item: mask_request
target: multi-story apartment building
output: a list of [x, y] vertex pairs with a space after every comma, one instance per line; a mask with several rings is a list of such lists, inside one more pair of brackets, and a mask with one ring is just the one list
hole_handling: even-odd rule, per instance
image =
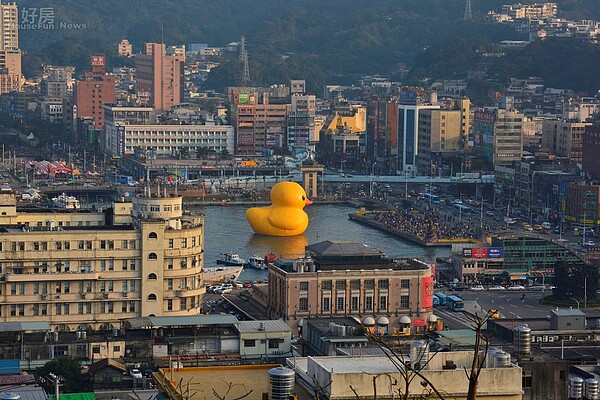
[[202, 215], [183, 213], [181, 197], [135, 197], [132, 202], [115, 202], [108, 212], [38, 209], [17, 209], [14, 192], [4, 189], [0, 194], [0, 321], [7, 322], [32, 321], [49, 322], [53, 330], [64, 331], [102, 329], [118, 326], [123, 319], [143, 316], [198, 315], [201, 309], [200, 296], [204, 294], [203, 278], [204, 232]]
[[213, 151], [219, 153], [226, 151], [233, 155], [235, 135], [233, 125], [217, 125], [213, 122], [204, 124], [194, 121], [184, 124], [176, 123], [157, 124], [153, 109], [145, 107], [126, 107], [105, 105], [105, 120], [103, 144], [107, 152], [115, 155], [134, 154], [135, 148], [152, 148], [158, 157], [167, 157], [178, 153], [184, 148], [193, 154], [200, 149]]
[[100, 130], [104, 124], [104, 104], [114, 104], [116, 98], [115, 93], [116, 76], [105, 74], [105, 57], [101, 56], [91, 56], [91, 71], [86, 72], [83, 80], [76, 81], [75, 102], [78, 118], [92, 118], [93, 120], [95, 129]]
[[19, 22], [19, 15], [16, 3], [4, 4], [0, 4], [0, 93], [7, 93], [21, 90], [21, 52], [19, 48], [18, 38]]
[[564, 207], [565, 219], [574, 223], [585, 225], [586, 224], [591, 228], [600, 223], [600, 185], [591, 185], [584, 182], [578, 183], [572, 182], [566, 184], [565, 203]]
[[504, 5], [502, 7], [502, 13], [507, 15], [513, 19], [550, 19], [556, 17], [558, 8], [556, 3], [526, 4], [527, 5], [520, 4]]
[[400, 316], [412, 316], [414, 325], [420, 325], [432, 312], [433, 279], [431, 270], [427, 264], [414, 260], [392, 260], [379, 251], [366, 248], [363, 244], [343, 241], [325, 241], [305, 247], [308, 258], [293, 260], [281, 260], [275, 264], [269, 266], [269, 296], [268, 313], [271, 318], [281, 318], [294, 328], [300, 319], [308, 317], [355, 316], [365, 317], [370, 315], [376, 318], [383, 316], [389, 319], [391, 327], [397, 325]]
[[117, 45], [117, 54], [120, 56], [125, 57], [129, 57], [133, 54], [133, 50], [132, 45], [127, 39], [122, 39]]
[[136, 54], [136, 90], [140, 104], [154, 107], [158, 113], [169, 109], [176, 104], [182, 103], [184, 99], [184, 70], [185, 54], [166, 55], [166, 45], [157, 43], [146, 43], [145, 54]]
[[313, 147], [316, 142], [315, 129], [316, 95], [295, 93], [291, 97], [291, 106], [287, 116], [287, 131], [286, 140], [287, 146], [296, 147], [302, 147], [306, 148]]
[[543, 121], [542, 136], [542, 147], [550, 151], [557, 156], [569, 158], [572, 162], [577, 163], [582, 162], [583, 142], [583, 136], [586, 126], [590, 126], [592, 123], [580, 122], [574, 122], [566, 120], [553, 120], [547, 119]]

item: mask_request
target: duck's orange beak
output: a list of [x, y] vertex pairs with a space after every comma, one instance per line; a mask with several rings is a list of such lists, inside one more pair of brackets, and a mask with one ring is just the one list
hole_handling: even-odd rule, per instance
[[305, 205], [307, 206], [313, 204], [313, 201], [307, 198], [305, 201]]

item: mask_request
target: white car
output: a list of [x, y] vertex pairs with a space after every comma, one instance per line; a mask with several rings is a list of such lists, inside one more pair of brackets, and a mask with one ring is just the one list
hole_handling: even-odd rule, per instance
[[233, 289], [230, 287], [224, 287], [215, 291], [215, 293], [220, 294], [226, 294], [231, 293]]
[[470, 290], [473, 291], [483, 291], [485, 290], [483, 286], [481, 285], [474, 285], [470, 287]]
[[513, 285], [508, 287], [508, 290], [512, 291], [516, 291], [525, 290], [525, 287], [521, 285]]
[[494, 285], [489, 288], [489, 291], [503, 291], [507, 289], [503, 286], [499, 285]]
[[131, 369], [129, 372], [130, 376], [133, 378], [139, 379], [143, 378], [143, 376], [140, 370], [138, 369]]

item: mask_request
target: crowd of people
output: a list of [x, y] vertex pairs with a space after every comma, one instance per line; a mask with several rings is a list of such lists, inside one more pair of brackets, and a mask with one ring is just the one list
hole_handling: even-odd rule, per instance
[[[480, 239], [482, 234], [480, 225], [474, 221], [463, 219], [458, 220], [451, 215], [443, 214], [438, 211], [432, 210], [424, 212], [411, 208], [399, 208], [394, 212], [378, 212], [368, 213], [366, 216], [386, 225], [393, 228], [416, 235], [420, 239], [426, 241], [434, 241], [442, 239]], [[488, 232], [491, 228], [484, 224], [483, 228], [484, 232]]]

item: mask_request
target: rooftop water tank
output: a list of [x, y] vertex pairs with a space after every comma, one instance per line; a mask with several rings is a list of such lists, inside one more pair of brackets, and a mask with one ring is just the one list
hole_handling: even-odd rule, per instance
[[531, 352], [531, 329], [525, 325], [517, 326], [513, 331], [513, 343], [518, 354], [522, 356], [529, 356]]
[[585, 391], [585, 399], [588, 400], [597, 400], [600, 398], [599, 393], [599, 384], [598, 380], [591, 378], [589, 378], [584, 381]]
[[496, 352], [495, 357], [495, 363], [494, 367], [497, 368], [505, 368], [510, 366], [511, 364], [511, 358], [510, 354], [501, 350]]
[[496, 364], [496, 354], [501, 350], [494, 348], [489, 348], [487, 352], [486, 361], [486, 367], [489, 368], [495, 368]]
[[291, 369], [281, 366], [279, 367], [273, 368], [268, 371], [269, 377], [269, 400], [288, 400], [289, 396], [292, 392], [295, 384], [295, 372]]
[[583, 384], [584, 380], [582, 378], [578, 377], [572, 377], [570, 378], [569, 379], [569, 384], [568, 395], [569, 399], [582, 399], [583, 395]]
[[429, 360], [429, 347], [427, 342], [421, 341], [415, 341], [410, 344], [410, 360], [412, 364], [414, 369], [427, 369], [427, 364]]

